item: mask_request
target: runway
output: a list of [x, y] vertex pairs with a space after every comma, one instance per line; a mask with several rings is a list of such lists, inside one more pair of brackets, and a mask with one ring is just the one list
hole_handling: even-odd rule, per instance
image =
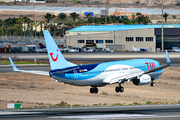
[[36, 120], [49, 120], [58, 119], [63, 120], [65, 119], [70, 120], [74, 119], [79, 120], [83, 120], [87, 119], [92, 120], [101, 120], [120, 119], [118, 120], [125, 119], [129, 120], [133, 119], [142, 120], [146, 119], [155, 120], [179, 120], [180, 118], [180, 106], [179, 104], [175, 104], [173, 105], [151, 105], [131, 106], [115, 106], [95, 107], [88, 107], [68, 108], [55, 108], [39, 109], [35, 109], [15, 110], [1, 110], [0, 113], [0, 119], [9, 120]]
[[[141, 120], [147, 119], [154, 120], [179, 120], [180, 118], [180, 104], [177, 104], [173, 105], [153, 105], [131, 106], [113, 106], [93, 107], [89, 107], [67, 108], [54, 108], [38, 109], [34, 109], [12, 110], [0, 110], [0, 119], [9, 120], [43, 120], [51, 120], [56, 119], [65, 120], [63, 119], [72, 120], [83, 120], [87, 119], [92, 120], [99, 120], [104, 119], [102, 120], [119, 119], [125, 119], [132, 120], [130, 119]], [[66, 59], [79, 60], [95, 60], [99, 61], [102, 60], [107, 61], [115, 57], [120, 59], [121, 58], [132, 58], [134, 54], [135, 55], [139, 55], [142, 53], [119, 53], [113, 52], [115, 53], [102, 53], [104, 54], [99, 55], [99, 53], [63, 53]], [[29, 69], [38, 70], [47, 70], [47, 72], [50, 68], [49, 65], [18, 65], [16, 66], [20, 69], [31, 70]], [[22, 54], [18, 53], [14, 54], [11, 53], [7, 54], [3, 54], [3, 56], [7, 57], [9, 56], [16, 55], [21, 59], [33, 59], [37, 54], [37, 53], [30, 53]], [[158, 54], [156, 53], [150, 53], [144, 54], [143, 52], [144, 57], [143, 58], [153, 57], [157, 59], [165, 61], [165, 53], [160, 53], [158, 58], [153, 56], [158, 56]], [[170, 57], [173, 62], [175, 63], [179, 63], [180, 58], [178, 53], [170, 53]], [[0, 65], [0, 68], [1, 66], [0, 72], [8, 72], [12, 71], [12, 69], [10, 65]], [[36, 56], [43, 60], [48, 60], [48, 56], [46, 52], [42, 54], [38, 54], [40, 56]], [[101, 55], [104, 57], [100, 58]], [[94, 57], [91, 56], [96, 56]], [[177, 56], [175, 57], [172, 56]]]
[[[158, 52], [154, 53], [150, 52], [146, 53], [124, 52], [114, 52], [108, 53], [98, 52], [88, 53], [83, 52], [79, 53], [63, 53], [63, 56], [68, 60], [89, 60], [87, 59], [94, 60], [110, 60], [115, 59], [119, 60], [124, 59], [134, 59], [141, 58], [141, 59], [145, 58], [149, 58], [162, 61], [165, 61], [166, 57], [166, 56], [165, 52]], [[48, 60], [48, 54], [46, 53], [0, 53], [0, 56], [6, 58], [11, 57], [15, 57], [19, 59], [20, 60], [34, 60], [36, 58], [38, 60]], [[170, 52], [168, 53], [170, 58], [175, 60], [172, 60], [172, 62], [180, 62], [180, 53], [176, 52]]]
[[[72, 13], [70, 12], [83, 13], [89, 11], [90, 11], [96, 14], [100, 14], [100, 10], [105, 9], [104, 7], [57, 7], [41, 6], [14, 6], [0, 5], [0, 10], [7, 11], [33, 11], [33, 8], [35, 12], [54, 12], [58, 13], [63, 12], [63, 13], [65, 12]], [[143, 13], [148, 14], [161, 14], [161, 9], [147, 8], [121, 8], [121, 11], [124, 12], [138, 13], [139, 11], [141, 14], [143, 10]], [[180, 10], [178, 9], [164, 9], [164, 12], [166, 12], [172, 15], [173, 14], [179, 14]], [[109, 8], [109, 11], [115, 11], [113, 10], [118, 8], [114, 7], [111, 7], [113, 8]]]
[[[112, 60], [113, 61], [117, 60], [134, 59], [140, 58], [141, 59], [150, 58], [158, 61], [164, 64], [165, 64], [166, 60], [166, 58], [165, 53], [142, 53], [124, 52], [114, 52], [112, 53], [63, 53], [64, 57], [69, 61], [69, 60], [80, 61], [96, 61], [97, 63], [102, 62], [108, 62]], [[0, 57], [1, 56], [8, 59], [8, 57], [12, 57], [12, 59], [15, 55], [17, 59], [18, 57], [18, 60], [33, 60], [36, 58], [37, 63], [39, 61], [37, 60], [42, 60], [49, 61], [47, 53], [0, 53]], [[30, 70], [35, 70], [48, 71], [50, 70], [50, 66], [48, 65], [15, 65], [19, 68], [17, 69]], [[175, 67], [180, 66], [180, 53], [175, 53], [169, 52], [169, 54], [171, 61], [171, 67]], [[0, 67], [4, 69], [0, 69], [0, 72], [12, 72], [12, 68], [10, 64], [9, 65], [5, 64], [1, 64]]]

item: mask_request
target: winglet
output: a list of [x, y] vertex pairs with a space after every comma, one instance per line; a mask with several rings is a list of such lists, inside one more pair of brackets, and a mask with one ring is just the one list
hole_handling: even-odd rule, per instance
[[18, 70], [11, 58], [9, 56], [9, 59], [11, 63], [12, 67], [14, 71], [19, 71], [19, 68]]
[[166, 54], [166, 64], [168, 65], [172, 64], [171, 63], [167, 50], [165, 50]]

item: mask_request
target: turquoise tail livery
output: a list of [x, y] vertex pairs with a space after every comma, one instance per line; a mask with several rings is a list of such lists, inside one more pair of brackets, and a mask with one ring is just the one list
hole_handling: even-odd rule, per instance
[[77, 65], [67, 61], [63, 56], [56, 44], [49, 32], [50, 31], [47, 30], [43, 31], [43, 32], [45, 40], [48, 53], [49, 60], [51, 68], [51, 70], [56, 69], [60, 69], [73, 66], [75, 66]]

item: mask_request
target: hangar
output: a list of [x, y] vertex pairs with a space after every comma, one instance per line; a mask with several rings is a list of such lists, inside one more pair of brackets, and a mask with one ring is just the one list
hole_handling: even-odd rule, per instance
[[[82, 26], [66, 31], [66, 45], [71, 46], [79, 47], [81, 48], [88, 45], [93, 45], [95, 44], [97, 48], [110, 48], [111, 50], [118, 51], [132, 51], [132, 46], [140, 48], [146, 48], [151, 52], [156, 52], [157, 49], [161, 49], [161, 25], [94, 25], [92, 26]], [[164, 25], [164, 49], [172, 49], [172, 47], [180, 47], [180, 26], [179, 24], [177, 25]]]

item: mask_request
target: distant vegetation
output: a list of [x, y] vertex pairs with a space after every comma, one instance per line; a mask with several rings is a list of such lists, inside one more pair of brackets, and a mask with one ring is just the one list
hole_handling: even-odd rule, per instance
[[[71, 105], [64, 101], [61, 101], [60, 103], [53, 105], [52, 104], [48, 105], [44, 104], [43, 102], [39, 103], [38, 102], [34, 104], [38, 104], [37, 105], [33, 107], [41, 109], [40, 108], [50, 107], [54, 107], [59, 108], [57, 107], [63, 108], [82, 107], [89, 107], [104, 106], [128, 106], [143, 105], [153, 105], [168, 104], [180, 104], [180, 100], [176, 102], [175, 101], [171, 102], [156, 102], [148, 101], [144, 103], [142, 103], [134, 102], [129, 104], [123, 103], [124, 104], [120, 103], [115, 103], [111, 104], [103, 103], [103, 104], [101, 103], [89, 105], [77, 104], [75, 104]], [[19, 100], [17, 101], [15, 102], [17, 103], [24, 103], [24, 102]], [[27, 107], [30, 108], [32, 107]], [[24, 108], [26, 108], [25, 106]]]
[[[62, 37], [65, 35], [65, 31], [69, 30], [75, 27], [83, 25], [104, 25], [105, 23], [105, 17], [95, 18], [89, 18], [91, 17], [85, 18], [80, 18], [80, 15], [74, 12], [69, 15], [68, 17], [66, 14], [62, 13], [61, 13], [56, 16], [49, 13], [47, 13], [44, 15], [43, 16], [44, 20], [42, 21], [34, 21], [27, 17], [12, 18], [8, 18], [4, 20], [1, 20], [0, 18], [0, 28], [1, 31], [0, 34], [1, 37], [3, 33], [3, 36], [34, 36], [34, 37], [43, 35], [42, 33], [43, 29], [45, 30], [49, 30], [53, 36], [58, 36]], [[109, 16], [107, 16], [107, 24], [146, 24], [151, 23], [149, 17], [137, 13], [136, 17], [132, 15], [132, 19], [125, 17], [120, 18], [113, 15]], [[38, 31], [37, 32], [37, 27], [40, 27], [40, 30]]]

